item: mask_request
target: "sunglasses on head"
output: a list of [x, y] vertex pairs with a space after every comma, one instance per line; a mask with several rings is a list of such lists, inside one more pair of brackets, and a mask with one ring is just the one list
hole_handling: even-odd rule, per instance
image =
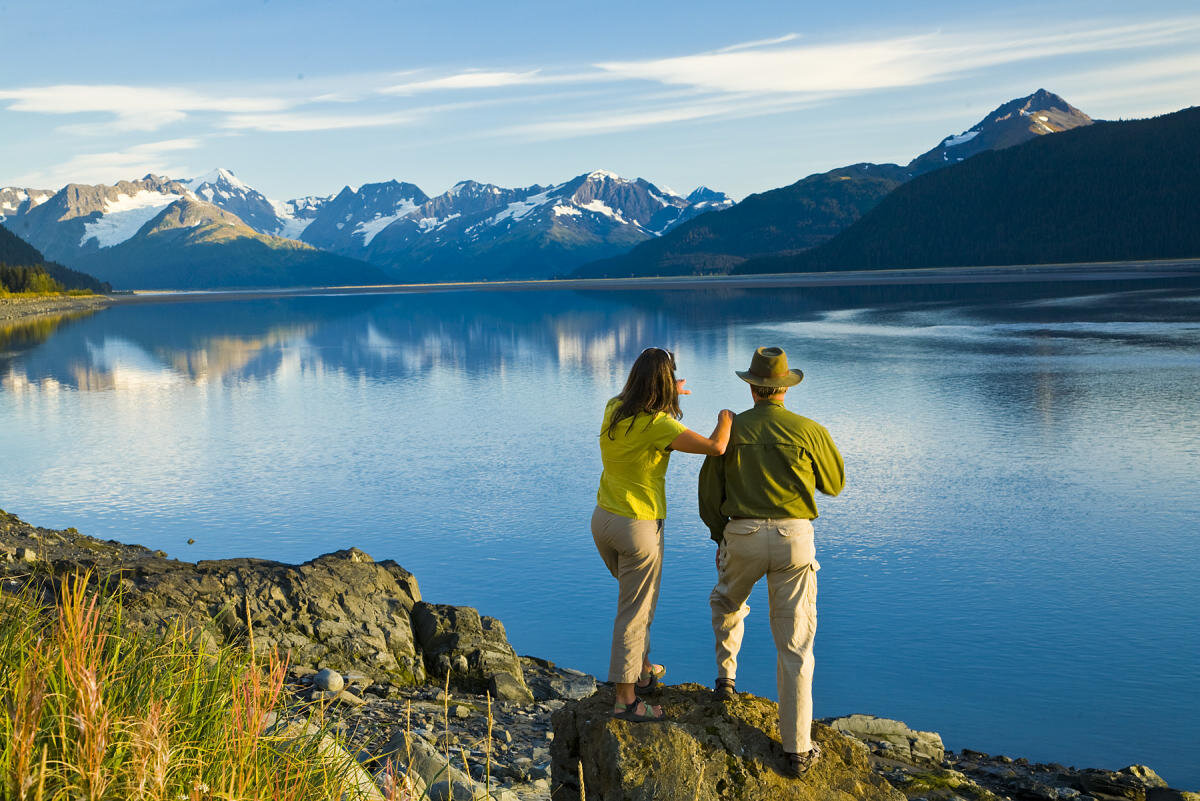
[[659, 347], [648, 347], [642, 353], [642, 355], [654, 351], [659, 351], [667, 355], [672, 371], [677, 370], [675, 356], [672, 351]]

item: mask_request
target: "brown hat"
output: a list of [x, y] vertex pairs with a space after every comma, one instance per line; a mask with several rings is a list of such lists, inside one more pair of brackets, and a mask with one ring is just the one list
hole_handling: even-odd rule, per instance
[[749, 371], [735, 371], [739, 378], [753, 385], [777, 388], [791, 387], [800, 383], [803, 378], [803, 371], [795, 369], [789, 369], [786, 354], [780, 347], [760, 347], [756, 349]]

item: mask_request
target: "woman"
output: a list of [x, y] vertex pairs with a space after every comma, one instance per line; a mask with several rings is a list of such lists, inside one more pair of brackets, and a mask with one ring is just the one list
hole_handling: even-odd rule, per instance
[[608, 569], [619, 582], [618, 610], [614, 627], [608, 680], [616, 684], [614, 715], [632, 721], [661, 720], [661, 708], [647, 704], [636, 696], [654, 689], [666, 668], [649, 663], [649, 632], [659, 591], [663, 551], [663, 519], [665, 515], [665, 473], [671, 451], [717, 455], [723, 454], [728, 444], [733, 413], [722, 409], [711, 437], [704, 437], [680, 423], [679, 394], [690, 394], [676, 377], [674, 355], [662, 348], [648, 348], [635, 360], [622, 393], [607, 403], [599, 437], [603, 470], [591, 527], [596, 546]]

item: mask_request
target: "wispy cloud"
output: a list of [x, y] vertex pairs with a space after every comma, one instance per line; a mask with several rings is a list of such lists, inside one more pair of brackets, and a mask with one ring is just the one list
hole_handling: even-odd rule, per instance
[[799, 35], [795, 33], [790, 33], [777, 37], [750, 41], [727, 46], [720, 48], [715, 52], [720, 53], [733, 52], [738, 50], [753, 49], [771, 46], [793, 41], [799, 38]]
[[511, 127], [491, 133], [505, 137], [515, 136], [533, 140], [562, 139], [606, 134], [660, 125], [693, 121], [705, 119], [744, 118], [791, 111], [818, 104], [826, 99], [824, 95], [814, 93], [806, 96], [771, 97], [731, 96], [670, 105], [656, 104], [656, 108], [638, 111], [602, 110], [556, 119], [532, 122]]
[[112, 132], [139, 131], [153, 131], [184, 119], [189, 112], [261, 112], [282, 110], [292, 105], [289, 101], [273, 97], [248, 97], [209, 95], [186, 89], [163, 87], [140, 87], [121, 85], [60, 84], [51, 86], [10, 89], [0, 89], [0, 101], [8, 101], [8, 110], [58, 115], [72, 115], [82, 113], [107, 113], [115, 117], [105, 127]]
[[178, 153], [198, 148], [202, 142], [194, 138], [180, 138], [140, 144], [118, 151], [78, 154], [66, 161], [41, 170], [36, 170], [13, 178], [12, 184], [56, 189], [69, 182], [84, 183], [108, 183], [152, 173], [163, 175], [189, 175], [189, 168], [174, 161]]
[[1013, 30], [942, 32], [899, 37], [780, 47], [774, 39], [715, 52], [647, 60], [603, 62], [595, 66], [616, 78], [702, 88], [716, 92], [780, 93], [853, 92], [923, 85], [999, 65], [1081, 53], [1107, 52], [1159, 46], [1193, 39], [1200, 28], [1200, 17], [1147, 23], [1075, 28], [1033, 36]]
[[488, 71], [479, 70], [462, 72], [437, 78], [409, 82], [382, 87], [378, 90], [381, 94], [404, 95], [446, 90], [492, 89], [531, 83], [538, 79], [539, 70], [523, 72]]
[[419, 116], [410, 112], [394, 112], [347, 114], [323, 114], [295, 112], [272, 114], [237, 114], [229, 115], [219, 123], [219, 127], [229, 130], [251, 130], [267, 132], [308, 132], [359, 128], [390, 127], [410, 124]]

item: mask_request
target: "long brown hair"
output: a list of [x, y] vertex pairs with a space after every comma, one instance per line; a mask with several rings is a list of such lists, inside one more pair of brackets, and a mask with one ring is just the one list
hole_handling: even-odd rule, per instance
[[633, 428], [633, 419], [639, 414], [653, 415], [663, 411], [678, 419], [682, 417], [675, 374], [675, 360], [673, 354], [661, 348], [653, 347], [645, 349], [634, 362], [623, 390], [618, 397], [619, 402], [612, 414], [605, 433], [611, 439], [615, 438], [616, 425], [626, 419], [630, 419], [629, 430]]

